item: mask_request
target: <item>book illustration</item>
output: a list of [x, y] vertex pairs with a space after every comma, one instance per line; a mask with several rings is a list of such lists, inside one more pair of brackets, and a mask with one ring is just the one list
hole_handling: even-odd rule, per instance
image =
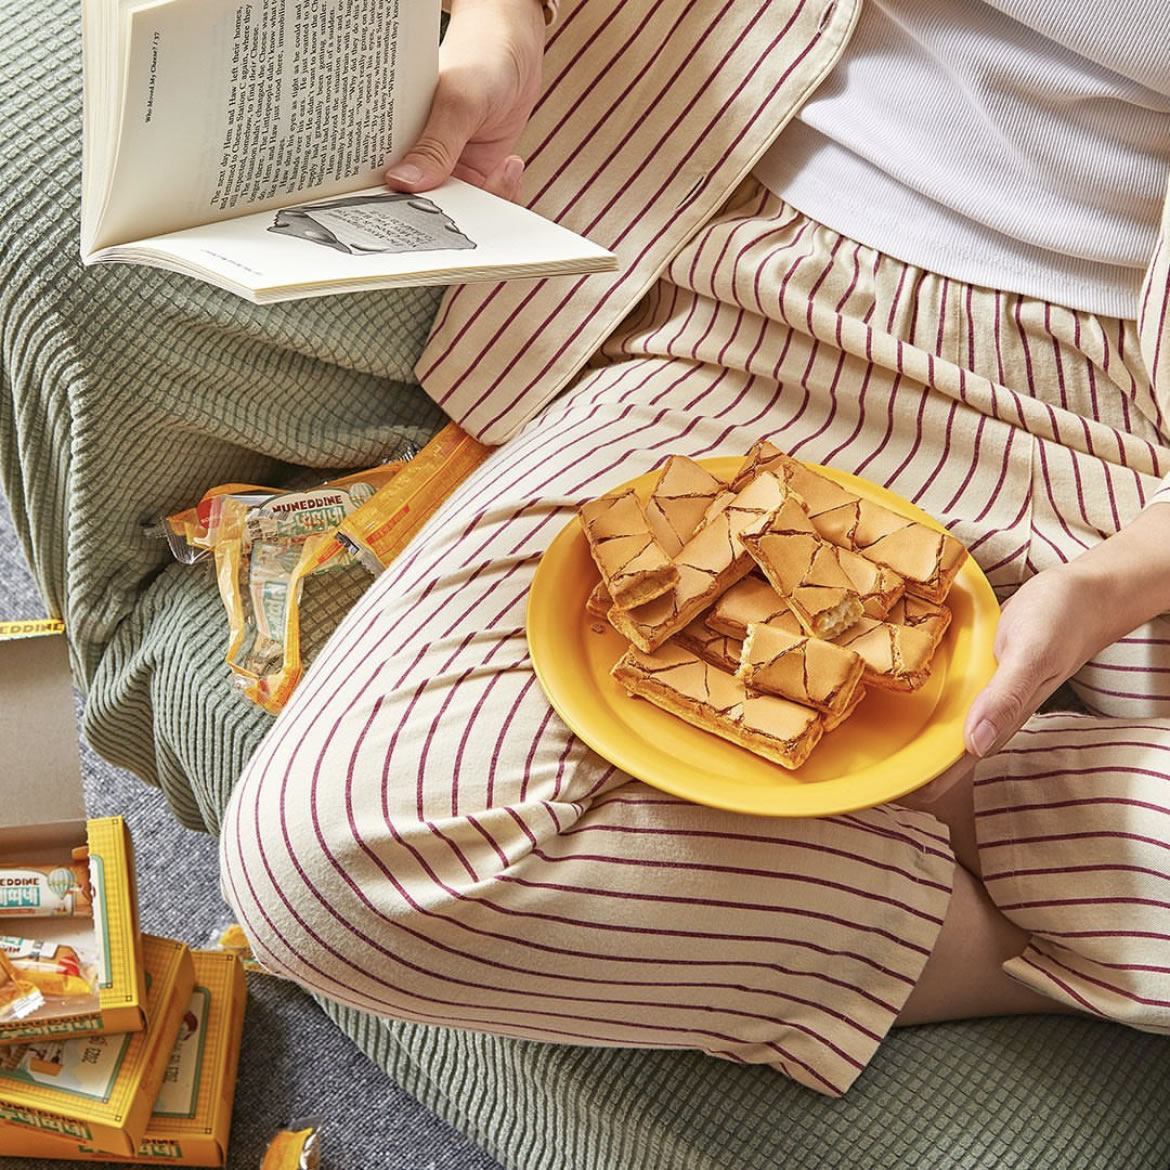
[[270, 232], [303, 240], [353, 255], [476, 249], [476, 243], [462, 232], [454, 220], [431, 200], [419, 195], [386, 192], [381, 194], [350, 196], [319, 203], [288, 207], [277, 210]]

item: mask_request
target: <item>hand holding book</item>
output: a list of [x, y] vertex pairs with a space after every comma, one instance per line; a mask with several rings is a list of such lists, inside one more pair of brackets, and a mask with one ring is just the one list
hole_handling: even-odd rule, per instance
[[[498, 195], [516, 197], [520, 182], [511, 149], [537, 98], [542, 30], [537, 0], [460, 0], [439, 88], [439, 0], [189, 0], [83, 0], [85, 127], [81, 248], [84, 262], [133, 261], [188, 274], [260, 303], [367, 289], [605, 271], [617, 266], [611, 253]], [[412, 149], [438, 165], [411, 191], [386, 191], [385, 172]], [[445, 178], [448, 162], [478, 183]]]
[[440, 49], [438, 82], [427, 125], [405, 157], [386, 172], [386, 184], [393, 190], [419, 192], [432, 189], [452, 176], [512, 201], [518, 200], [524, 162], [512, 153], [540, 94], [545, 31], [544, 13], [538, 0], [460, 0], [452, 5], [451, 20]]

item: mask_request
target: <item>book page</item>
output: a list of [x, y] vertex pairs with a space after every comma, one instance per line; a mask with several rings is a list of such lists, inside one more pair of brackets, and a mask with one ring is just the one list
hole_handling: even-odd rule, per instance
[[129, 8], [124, 18], [129, 47], [119, 145], [100, 219], [89, 247], [98, 248], [235, 216], [245, 211], [357, 189], [375, 182], [383, 167], [407, 151], [425, 124], [438, 74], [439, 0], [166, 0]]
[[101, 253], [98, 259], [143, 260], [213, 280], [245, 295], [273, 299], [405, 284], [450, 283], [506, 275], [536, 275], [546, 271], [602, 271], [616, 266], [608, 251], [523, 208], [452, 178], [439, 188], [421, 195], [395, 194], [380, 186], [324, 200], [293, 205], [158, 237]]

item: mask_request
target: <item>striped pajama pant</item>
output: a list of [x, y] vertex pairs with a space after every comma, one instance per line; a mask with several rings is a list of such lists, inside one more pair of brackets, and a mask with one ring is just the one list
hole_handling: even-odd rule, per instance
[[[891, 804], [825, 819], [758, 818], [690, 804], [631, 779], [581, 744], [550, 709], [530, 668], [524, 629], [527, 588], [543, 551], [581, 502], [680, 453], [696, 458], [743, 453], [762, 436], [802, 458], [834, 465], [884, 484], [936, 515], [970, 548], [1001, 596], [1115, 531], [1143, 507], [1170, 466], [1170, 443], [1141, 364], [1134, 325], [961, 283], [903, 264], [819, 226], [750, 180], [684, 251], [569, 391], [492, 454], [356, 606], [324, 649], [238, 783], [222, 832], [223, 887], [263, 962], [327, 997], [382, 1015], [563, 1043], [698, 1049], [733, 1061], [767, 1063], [826, 1095], [845, 1092], [890, 1028], [930, 954], [948, 906], [954, 862], [945, 828], [930, 815]], [[1159, 619], [1107, 650], [1073, 682], [1089, 713], [1038, 716], [977, 774], [976, 814], [981, 863], [992, 899], [1031, 939], [1009, 972], [1048, 996], [1144, 1029], [1170, 1029], [1170, 621]]]

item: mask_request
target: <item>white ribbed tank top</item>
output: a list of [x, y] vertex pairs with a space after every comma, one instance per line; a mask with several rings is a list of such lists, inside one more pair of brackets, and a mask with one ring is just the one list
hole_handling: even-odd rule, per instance
[[1142, 275], [1155, 246], [1170, 165], [1170, 0], [865, 0], [857, 29], [841, 60], [757, 167], [756, 174], [770, 189], [810, 217], [862, 243], [943, 275], [1111, 315], [1135, 317]]

